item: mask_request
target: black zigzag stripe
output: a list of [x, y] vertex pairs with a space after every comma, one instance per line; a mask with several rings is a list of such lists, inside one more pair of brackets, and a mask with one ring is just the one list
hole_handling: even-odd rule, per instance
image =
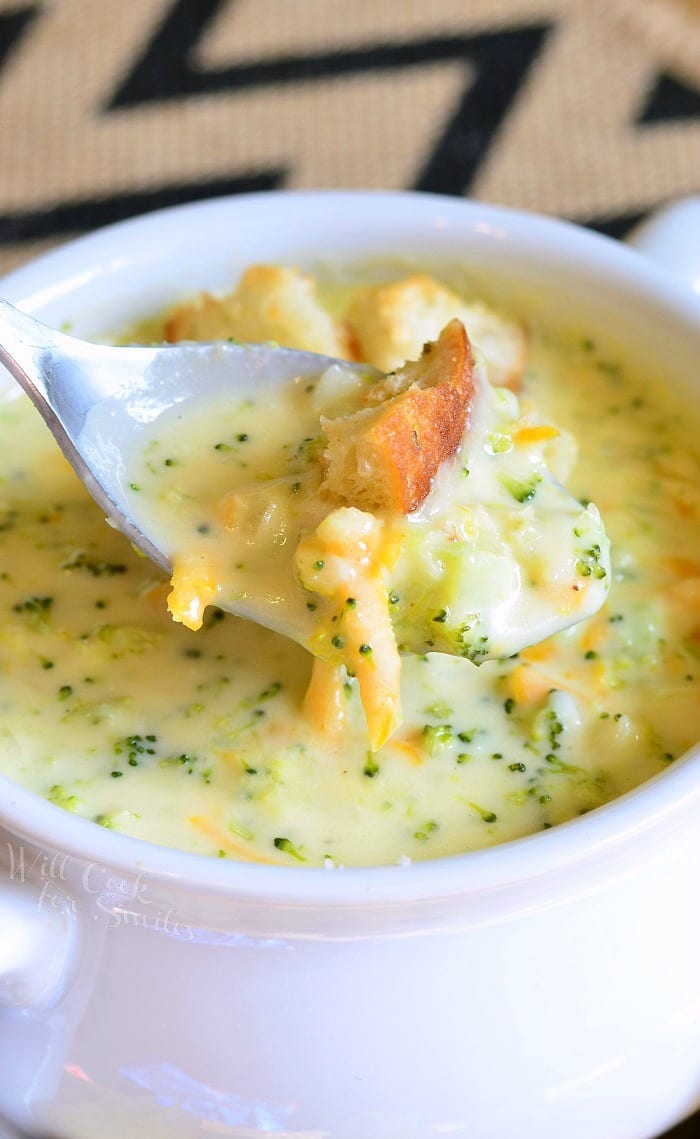
[[339, 49], [320, 54], [307, 53], [238, 63], [234, 66], [204, 71], [195, 68], [189, 60], [208, 24], [221, 6], [223, 0], [177, 0], [124, 81], [109, 101], [105, 109], [111, 111], [147, 103], [277, 84], [326, 79], [367, 72], [459, 61], [476, 62], [497, 60], [499, 65], [508, 68], [508, 56], [517, 46], [517, 37], [534, 33], [538, 42], [550, 25], [532, 25], [518, 29], [468, 35], [436, 36], [414, 41], [385, 42], [358, 48]]
[[32, 5], [26, 8], [0, 14], [0, 69], [28, 26], [38, 14], [40, 9], [37, 5]]
[[595, 216], [575, 219], [578, 223], [604, 235], [621, 239], [635, 226], [645, 218], [647, 211], [635, 211], [617, 215]]
[[471, 37], [464, 41], [463, 56], [476, 64], [478, 69], [475, 81], [469, 85], [413, 186], [417, 190], [457, 195], [466, 193], [482, 161], [532, 64], [540, 53], [549, 25], [539, 25]]
[[224, 0], [177, 0], [170, 7], [149, 43], [107, 105], [106, 110], [113, 110], [165, 99], [180, 98], [184, 95], [199, 93], [192, 87], [194, 72], [189, 63], [189, 58], [208, 25], [221, 7]]
[[636, 121], [636, 125], [700, 118], [700, 90], [683, 84], [668, 75], [661, 74], [649, 94], [646, 103]]
[[276, 189], [284, 182], [285, 172], [280, 169], [244, 176], [167, 186], [155, 189], [62, 203], [39, 210], [13, 213], [0, 216], [0, 244], [51, 238], [92, 229], [157, 209], [186, 202], [233, 194]]
[[108, 112], [160, 100], [170, 100], [223, 91], [239, 91], [267, 85], [336, 78], [344, 75], [457, 62], [469, 63], [477, 68], [477, 78], [470, 83], [414, 183], [414, 189], [458, 195], [465, 193], [533, 61], [539, 53], [550, 24], [541, 24], [472, 35], [435, 36], [416, 41], [385, 43], [328, 52], [250, 61], [226, 68], [202, 71], [191, 66], [191, 55], [207, 25], [219, 9], [222, 0], [177, 0], [132, 70], [107, 105]]

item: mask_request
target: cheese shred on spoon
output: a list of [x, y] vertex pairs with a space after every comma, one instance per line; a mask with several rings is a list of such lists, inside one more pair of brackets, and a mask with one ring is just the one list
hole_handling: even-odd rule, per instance
[[358, 683], [372, 751], [377, 751], [401, 725], [400, 654], [439, 652], [466, 658], [477, 665], [488, 659], [506, 657], [594, 614], [606, 599], [610, 576], [608, 541], [597, 508], [576, 501], [561, 485], [576, 455], [573, 441], [519, 402], [513, 391], [490, 383], [485, 358], [473, 350], [463, 323], [455, 319], [412, 361], [372, 385], [362, 375], [331, 368], [314, 379], [293, 380], [271, 407], [255, 390], [204, 404], [178, 405], [151, 425], [148, 441], [132, 464], [133, 515], [171, 555], [174, 573], [168, 605], [174, 618], [194, 630], [201, 626], [207, 605], [224, 607], [244, 597], [290, 617], [316, 659], [305, 707], [310, 720], [328, 730], [343, 717], [343, 685]]

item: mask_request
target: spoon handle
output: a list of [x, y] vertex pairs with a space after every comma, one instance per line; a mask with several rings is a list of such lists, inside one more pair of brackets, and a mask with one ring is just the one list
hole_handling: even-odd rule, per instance
[[83, 426], [87, 413], [94, 404], [114, 394], [125, 381], [131, 382], [133, 376], [142, 376], [154, 357], [155, 349], [146, 347], [116, 348], [82, 341], [45, 325], [17, 309], [4, 299], [0, 299], [0, 360], [32, 400], [52, 431], [59, 437], [63, 432], [75, 440]]
[[47, 351], [51, 350], [53, 338], [60, 335], [14, 307], [4, 299], [0, 299], [0, 360], [30, 396], [38, 407], [49, 399], [41, 363]]
[[82, 449], [80, 434], [90, 410], [115, 390], [115, 386], [127, 376], [139, 374], [149, 366], [154, 354], [154, 349], [135, 348], [125, 351], [83, 342], [42, 324], [0, 298], [0, 361], [25, 391], [50, 429], [67, 460], [107, 516], [120, 518], [120, 529], [163, 565], [163, 557], [148, 544], [128, 520], [121, 521], [121, 514], [104, 482], [96, 476]]

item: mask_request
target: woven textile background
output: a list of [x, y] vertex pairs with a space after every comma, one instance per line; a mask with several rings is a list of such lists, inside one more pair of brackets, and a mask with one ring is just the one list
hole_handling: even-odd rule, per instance
[[700, 0], [381, 0], [60, 0], [0, 0], [0, 272], [74, 234], [160, 205], [251, 189], [325, 187], [416, 188], [472, 197], [565, 216], [617, 235], [658, 203], [700, 189]]
[[[157, 207], [212, 196], [263, 189], [337, 187], [428, 190], [553, 213], [618, 237], [656, 206], [674, 197], [700, 191], [700, 0], [0, 0], [0, 273], [75, 234]], [[675, 1137], [700, 1135], [700, 1118], [673, 1131]]]

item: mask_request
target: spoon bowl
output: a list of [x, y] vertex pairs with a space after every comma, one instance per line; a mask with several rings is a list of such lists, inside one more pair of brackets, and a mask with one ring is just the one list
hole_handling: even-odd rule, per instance
[[[133, 448], [136, 433], [175, 405], [197, 398], [198, 402], [233, 390], [274, 392], [295, 378], [317, 375], [332, 367], [374, 380], [381, 375], [372, 367], [269, 344], [242, 344], [234, 342], [161, 344], [156, 346], [110, 346], [84, 341], [48, 327], [0, 298], [0, 361], [18, 382], [39, 411], [71, 466], [106, 516], [107, 521], [166, 572], [171, 572], [171, 553], [135, 522], [130, 507], [125, 457]], [[223, 598], [222, 607], [302, 642], [310, 635], [307, 621], [302, 629], [276, 606], [267, 606], [249, 597]]]
[[[0, 299], [0, 360], [25, 390], [41, 414], [73, 469], [113, 526], [165, 571], [172, 574], [183, 545], [176, 526], [189, 500], [198, 502], [187, 487], [152, 503], [144, 514], [136, 500], [141, 486], [133, 481], [133, 461], [154, 423], [174, 411], [179, 438], [190, 430], [189, 418], [197, 408], [220, 406], [221, 398], [233, 396], [241, 408], [253, 398], [261, 407], [274, 403], [294, 381], [328, 374], [357, 390], [383, 379], [383, 374], [371, 366], [273, 345], [225, 341], [113, 347], [84, 341], [50, 328]], [[422, 613], [413, 613], [411, 599], [429, 587], [432, 573], [416, 547], [436, 536], [446, 543], [450, 522], [438, 516], [455, 491], [448, 471], [448, 491], [439, 493], [437, 512], [430, 506], [418, 530], [412, 534], [414, 513], [395, 536], [402, 551], [413, 548], [404, 566], [406, 605], [397, 605], [390, 618], [401, 650], [414, 653], [445, 652], [478, 661], [507, 656], [583, 619], [601, 606], [607, 592], [608, 570], [597, 567], [575, 605], [564, 606], [526, 588], [527, 566], [521, 566], [508, 538], [505, 562], [500, 552], [496, 562], [506, 574], [500, 586], [490, 570], [491, 555], [486, 552], [486, 570], [464, 580], [457, 596], [433, 599], [438, 617], [427, 623]], [[203, 601], [199, 594], [199, 575], [183, 609], [171, 594], [172, 614], [194, 629], [200, 626], [203, 607], [211, 603], [289, 637], [324, 657], [317, 640], [321, 626], [337, 619], [328, 600], [320, 602], [294, 562], [294, 542], [275, 536], [266, 543], [254, 532], [237, 536], [233, 547], [222, 532], [213, 547], [218, 566], [210, 568], [207, 555], [194, 554], [206, 578], [217, 582]], [[597, 514], [582, 516], [582, 507], [545, 468], [538, 478], [548, 507], [534, 517], [543, 536], [548, 514], [559, 519], [567, 536], [574, 521], [607, 561], [606, 540]], [[333, 500], [321, 498], [300, 524], [300, 534], [314, 531], [321, 518], [334, 511]], [[267, 511], [275, 491], [259, 472], [252, 498]], [[345, 534], [346, 560], [357, 558], [359, 537]], [[230, 573], [244, 550], [254, 549], [244, 574]], [[499, 513], [498, 494], [491, 488], [483, 504]], [[478, 406], [485, 405], [485, 379], [479, 382]], [[188, 617], [190, 597], [198, 615], [193, 624]], [[471, 490], [461, 507], [471, 509]], [[474, 559], [465, 547], [464, 564]]]

